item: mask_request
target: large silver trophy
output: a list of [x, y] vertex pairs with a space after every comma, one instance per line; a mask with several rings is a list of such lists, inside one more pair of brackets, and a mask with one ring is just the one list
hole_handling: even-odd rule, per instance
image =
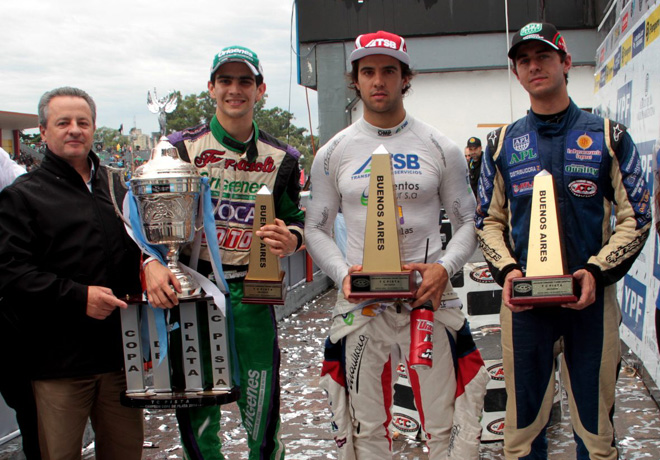
[[[138, 212], [142, 229], [132, 229], [134, 231], [143, 230], [147, 243], [166, 246], [168, 250], [166, 257], [167, 265], [181, 285], [181, 292], [177, 296], [182, 299], [192, 298], [201, 294], [201, 287], [193, 278], [182, 270], [178, 262], [180, 247], [193, 241], [196, 229], [195, 224], [197, 218], [201, 188], [201, 176], [193, 165], [180, 159], [177, 149], [163, 136], [151, 153], [150, 160], [135, 170], [129, 182], [132, 191], [138, 205]], [[118, 214], [131, 229], [131, 223], [123, 216], [117, 204], [113, 185], [113, 176], [124, 170], [115, 168], [108, 168], [109, 181], [113, 204]]]
[[[181, 268], [178, 259], [180, 247], [194, 240], [202, 185], [201, 176], [193, 165], [180, 159], [177, 149], [163, 136], [152, 151], [149, 161], [135, 170], [129, 182], [129, 186], [136, 200], [140, 229], [132, 228], [134, 232], [143, 231], [147, 243], [167, 246], [166, 263], [181, 284], [180, 303], [168, 312], [169, 324], [180, 323], [180, 334], [167, 334], [168, 338], [159, 336], [156, 312], [150, 308], [147, 315], [141, 314], [139, 306], [147, 303], [144, 299], [126, 299], [131, 308], [120, 310], [121, 318], [127, 391], [122, 397], [122, 404], [132, 407], [157, 408], [194, 407], [223, 404], [234, 401], [238, 398], [238, 388], [233, 387], [226, 318], [211, 296], [203, 292], [198, 282]], [[148, 324], [149, 338], [153, 368], [153, 385], [148, 388], [144, 373], [141, 335], [146, 328], [140, 327], [145, 320]], [[130, 223], [119, 210], [114, 192], [114, 175], [118, 170], [108, 168], [110, 189], [115, 209], [129, 227]], [[167, 340], [170, 348], [179, 348], [182, 352], [164, 354], [161, 339]], [[203, 341], [208, 343], [210, 355], [201, 354]]]
[[130, 186], [138, 205], [138, 212], [147, 242], [166, 246], [168, 250], [166, 257], [167, 265], [181, 285], [180, 299], [190, 298], [201, 294], [201, 287], [194, 279], [180, 268], [178, 261], [179, 250], [182, 245], [192, 242], [194, 238], [201, 187], [201, 176], [193, 165], [180, 159], [177, 149], [163, 136], [152, 152], [148, 162], [136, 169], [130, 181]]

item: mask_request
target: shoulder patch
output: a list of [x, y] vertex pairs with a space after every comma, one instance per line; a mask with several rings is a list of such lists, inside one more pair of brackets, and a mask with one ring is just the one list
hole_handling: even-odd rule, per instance
[[612, 148], [615, 152], [618, 151], [618, 147], [623, 135], [627, 130], [626, 126], [620, 123], [616, 122], [612, 120], [608, 120], [609, 128], [609, 133], [610, 144]]
[[273, 136], [271, 134], [260, 129], [259, 132], [259, 141], [264, 142], [264, 143], [283, 151], [297, 159], [301, 158], [300, 157], [300, 152], [294, 147], [285, 143]]
[[488, 147], [492, 150], [490, 151], [494, 151], [496, 150], [499, 143], [500, 136], [502, 131], [502, 127], [495, 129], [488, 134], [487, 139]]
[[181, 138], [185, 140], [193, 141], [199, 137], [209, 132], [210, 131], [210, 127], [208, 123], [204, 123], [199, 125], [185, 129], [181, 133]]

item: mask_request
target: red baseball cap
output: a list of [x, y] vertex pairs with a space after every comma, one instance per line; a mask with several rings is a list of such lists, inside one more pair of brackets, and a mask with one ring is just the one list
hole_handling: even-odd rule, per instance
[[395, 34], [384, 31], [377, 31], [379, 32], [365, 34], [358, 36], [355, 42], [355, 49], [350, 56], [350, 61], [353, 62], [369, 55], [383, 54], [391, 56], [410, 66], [410, 60], [404, 38]]

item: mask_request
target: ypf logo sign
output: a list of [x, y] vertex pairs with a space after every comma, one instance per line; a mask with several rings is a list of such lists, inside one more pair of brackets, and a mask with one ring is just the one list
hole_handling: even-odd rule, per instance
[[632, 109], [631, 105], [632, 95], [632, 81], [630, 81], [618, 89], [617, 96], [616, 114], [615, 119], [620, 123], [626, 126], [630, 126], [631, 114]]
[[621, 303], [622, 309], [623, 322], [641, 341], [643, 337], [645, 309], [646, 305], [646, 288], [644, 284], [629, 275], [625, 275]]

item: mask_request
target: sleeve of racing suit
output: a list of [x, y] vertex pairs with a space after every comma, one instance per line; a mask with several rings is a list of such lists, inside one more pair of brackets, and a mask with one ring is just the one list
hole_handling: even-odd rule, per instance
[[[307, 249], [317, 265], [341, 287], [343, 280], [348, 273], [348, 265], [332, 236], [334, 221], [340, 206], [340, 196], [337, 189], [335, 172], [336, 166], [333, 161], [340, 155], [336, 153], [326, 158], [331, 152], [324, 146], [318, 152], [313, 162], [311, 170], [311, 192], [306, 209], [305, 230]], [[330, 161], [327, 171], [324, 167], [325, 161]]]
[[296, 250], [300, 248], [304, 240], [304, 219], [305, 213], [300, 207], [300, 170], [297, 158], [288, 153], [280, 166], [280, 172], [284, 174], [279, 176], [285, 183], [285, 189], [278, 199], [276, 206], [276, 216], [285, 222], [288, 228], [298, 239]]
[[475, 225], [478, 243], [488, 264], [495, 281], [502, 286], [507, 273], [515, 268], [520, 268], [508, 244], [508, 233], [509, 217], [508, 202], [505, 192], [503, 179], [496, 163], [501, 151], [507, 126], [489, 133], [487, 147], [482, 159], [482, 163], [478, 187], [478, 201], [475, 216]]
[[[450, 278], [469, 260], [476, 248], [476, 240], [474, 232], [473, 219], [475, 208], [475, 202], [474, 195], [471, 189], [464, 155], [456, 145], [452, 143], [452, 146], [445, 151], [446, 169], [439, 186], [440, 197], [452, 225], [453, 235], [442, 257], [441, 263], [447, 271]], [[463, 174], [458, 173], [461, 170]]]
[[615, 283], [626, 274], [641, 251], [649, 234], [652, 219], [651, 204], [651, 194], [644, 176], [640, 158], [633, 141], [623, 125], [605, 119], [605, 136], [609, 152], [612, 157], [610, 177], [614, 193], [616, 222], [614, 232], [598, 254], [590, 257], [586, 267], [595, 277], [597, 282], [607, 285]]
[[182, 160], [190, 163], [190, 159], [183, 137], [182, 132], [176, 132], [168, 135], [168, 141], [177, 148], [179, 155]]

